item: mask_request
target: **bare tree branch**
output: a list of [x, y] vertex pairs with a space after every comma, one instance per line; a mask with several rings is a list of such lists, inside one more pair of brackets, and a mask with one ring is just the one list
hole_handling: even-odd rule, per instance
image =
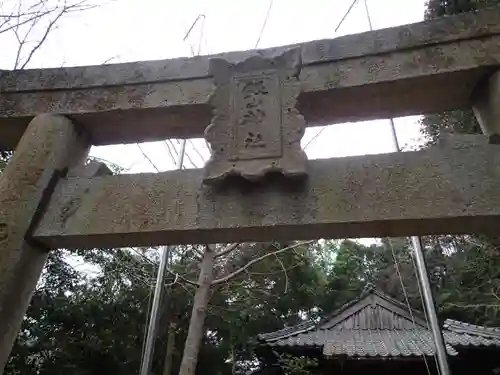
[[196, 246], [192, 246], [192, 248], [193, 252], [201, 258], [202, 256], [203, 258], [203, 252], [199, 250]]
[[151, 264], [155, 264], [154, 262], [141, 252], [137, 249], [138, 248], [133, 247], [131, 248], [130, 248], [133, 252], [139, 256], [145, 261]]
[[[0, 18], [4, 18], [6, 20], [0, 24], [0, 34], [5, 33], [19, 27], [44, 17], [52, 13], [56, 9], [52, 9], [42, 12], [30, 12], [28, 18], [22, 19], [26, 14], [0, 15]], [[13, 19], [17, 19], [16, 23], [12, 25], [8, 25]]]
[[26, 5], [23, 1], [17, 2], [16, 8], [9, 11], [4, 11], [0, 2], [0, 35], [12, 32], [14, 37], [17, 42], [17, 49], [13, 66], [14, 69], [23, 69], [27, 67], [36, 53], [46, 42], [50, 33], [54, 30], [61, 19], [67, 14], [91, 9], [97, 7], [97, 5], [92, 4], [87, 0], [76, 0], [74, 3], [69, 0], [39, 0]]
[[179, 276], [177, 273], [174, 278], [174, 281], [170, 283], [164, 285], [167, 287], [175, 285], [178, 281]]
[[202, 163], [205, 163], [205, 159], [201, 153], [195, 145], [191, 139], [188, 139], [188, 142], [199, 157], [201, 159]]
[[236, 276], [243, 272], [251, 266], [256, 263], [261, 261], [266, 258], [270, 256], [275, 256], [286, 251], [293, 249], [300, 246], [312, 243], [314, 240], [299, 242], [279, 250], [270, 253], [264, 254], [264, 255], [254, 259], [249, 262], [242, 267], [235, 271], [225, 276], [215, 280], [212, 283], [212, 285], [217, 285], [226, 282]]
[[287, 268], [276, 271], [270, 272], [249, 272], [247, 273], [251, 276], [268, 276], [275, 275], [284, 271], [288, 272], [289, 271], [299, 266], [299, 264], [297, 263]]
[[[177, 159], [176, 155], [175, 157], [170, 147], [168, 140], [165, 140], [164, 143], [166, 149], [171, 159], [175, 166]], [[175, 151], [175, 146], [174, 149]]]
[[187, 293], [188, 293], [193, 299], [194, 295], [193, 289], [189, 289], [182, 283], [177, 283], [177, 285], [181, 286], [186, 292]]
[[159, 168], [155, 165], [151, 159], [146, 153], [139, 143], [136, 143], [137, 146], [143, 156], [156, 171], [157, 172], [159, 173], [160, 172]]
[[185, 277], [174, 271], [170, 269], [167, 269], [167, 271], [171, 273], [171, 274], [175, 276], [175, 278], [181, 279], [181, 280], [190, 285], [198, 287], [199, 285], [198, 283], [192, 280], [188, 279]]
[[285, 286], [284, 293], [287, 293], [288, 289], [288, 282], [289, 284], [288, 274], [285, 267], [283, 263], [279, 258], [277, 254], [275, 254], [273, 255], [277, 258], [276, 259], [280, 264], [283, 272], [285, 276]]
[[[493, 289], [492, 287], [491, 291], [492, 295], [498, 300], [500, 301], [500, 297], [497, 293], [494, 287]], [[498, 288], [499, 287], [495, 288], [498, 289]]]
[[[24, 69], [31, 60], [35, 52], [44, 44], [47, 39], [48, 36], [52, 30], [54, 26], [64, 14], [66, 11], [63, 9], [49, 24], [45, 30], [45, 31], [42, 37], [35, 45], [31, 50], [28, 55], [21, 67], [21, 69]], [[38, 19], [37, 19], [30, 28], [23, 42], [25, 42], [27, 37], [31, 32], [33, 28], [33, 26], [40, 20]]]
[[223, 250], [222, 250], [215, 255], [215, 259], [219, 258], [220, 257], [224, 256], [236, 249], [240, 244], [241, 243], [235, 243], [228, 246]]
[[110, 63], [115, 60], [120, 58], [120, 55], [116, 54], [118, 55], [115, 55], [105, 60], [102, 64], [103, 65], [109, 64]]

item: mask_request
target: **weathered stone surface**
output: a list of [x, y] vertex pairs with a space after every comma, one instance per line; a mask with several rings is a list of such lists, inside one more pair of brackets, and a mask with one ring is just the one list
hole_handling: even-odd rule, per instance
[[[90, 179], [70, 178], [60, 184], [44, 218], [35, 233], [35, 238], [51, 247], [108, 247], [190, 243], [223, 243], [241, 241], [258, 241], [327, 238], [398, 236], [455, 233], [497, 233], [500, 222], [500, 147], [495, 145], [478, 145], [472, 148], [438, 147], [422, 151], [308, 161], [309, 179], [302, 184], [292, 184], [281, 180], [222, 189], [203, 185], [203, 170], [172, 171], [158, 174], [121, 175]], [[62, 215], [71, 204], [75, 208], [70, 216]]]
[[29, 125], [16, 150], [12, 159], [0, 176], [0, 373], [2, 372], [17, 334], [47, 256], [46, 248], [37, 247], [28, 239], [29, 245], [24, 238], [29, 235], [28, 230], [41, 201], [46, 193], [54, 173], [84, 160], [90, 144], [86, 136], [78, 132], [70, 121], [60, 116], [38, 115]]
[[[462, 41], [458, 43], [442, 44], [423, 48], [398, 51], [385, 55], [368, 56], [353, 60], [340, 61], [334, 64], [319, 65], [312, 69], [303, 69], [300, 76], [304, 92], [300, 99], [299, 109], [304, 113], [306, 120], [316, 124], [323, 124], [330, 119], [341, 119], [350, 121], [392, 117], [425, 113], [433, 113], [453, 109], [471, 108], [470, 95], [477, 83], [500, 66], [500, 35], [486, 39]], [[331, 103], [338, 103], [334, 107]]]
[[[500, 10], [488, 10], [410, 25], [297, 45], [301, 51], [303, 67], [299, 80], [304, 84], [298, 107], [309, 126], [429, 112], [468, 107], [470, 94], [478, 79], [500, 64]], [[212, 92], [212, 81], [209, 70], [209, 60], [215, 56], [200, 57], [102, 66], [5, 72], [0, 72], [0, 147], [9, 148], [16, 144], [26, 125], [35, 114], [43, 112], [66, 114], [87, 128], [96, 144], [121, 143], [161, 139], [172, 137], [200, 137], [211, 118], [209, 99]], [[271, 56], [290, 48], [286, 46], [257, 51], [233, 52], [217, 56], [236, 63], [254, 55]]]
[[211, 146], [211, 157], [205, 167], [204, 183], [209, 184], [220, 182], [230, 176], [240, 176], [251, 181], [257, 181], [270, 172], [279, 172], [288, 177], [306, 177], [306, 155], [299, 145], [305, 130], [305, 120], [295, 107], [300, 90], [298, 78], [301, 66], [300, 49], [295, 48], [273, 58], [254, 56], [236, 64], [232, 64], [222, 59], [212, 59], [210, 71], [214, 77], [215, 89], [210, 101], [213, 108], [213, 118], [205, 133], [205, 138]]
[[84, 164], [81, 164], [73, 168], [67, 173], [67, 177], [88, 177], [88, 178], [100, 176], [106, 176], [113, 175], [113, 173], [105, 163], [95, 160], [91, 160]]
[[438, 142], [439, 146], [446, 148], [465, 149], [469, 149], [477, 147], [482, 147], [486, 146], [491, 143], [489, 137], [482, 134], [461, 134], [444, 131], [442, 131], [439, 136]]
[[65, 68], [29, 69], [18, 71], [0, 70], [0, 92], [11, 92], [84, 88], [141, 84], [169, 81], [189, 80], [209, 77], [210, 59], [220, 57], [234, 64], [257, 54], [266, 57], [271, 57], [295, 47], [300, 47], [302, 51], [302, 62], [304, 66], [315, 65], [319, 62], [328, 62], [382, 54], [419, 47], [484, 37], [500, 33], [500, 9], [491, 8], [481, 11], [456, 15], [423, 22], [343, 36], [336, 38], [257, 50], [228, 52], [209, 56], [182, 57], [174, 59]]

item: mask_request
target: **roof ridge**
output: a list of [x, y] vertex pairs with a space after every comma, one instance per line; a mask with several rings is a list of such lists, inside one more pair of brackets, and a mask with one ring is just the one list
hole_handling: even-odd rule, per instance
[[332, 312], [328, 314], [321, 318], [317, 325], [320, 326], [335, 316], [339, 315], [350, 307], [353, 306], [370, 295], [377, 292], [375, 285], [369, 282], [365, 286], [360, 294], [355, 298], [349, 301], [348, 301]]
[[421, 314], [423, 314], [420, 310], [412, 308], [405, 303], [389, 295], [378, 290], [375, 290], [375, 294], [391, 303], [396, 305], [404, 309], [410, 310], [414, 313]]
[[448, 318], [444, 321], [443, 328], [450, 331], [457, 332], [463, 332], [473, 334], [480, 336], [494, 336], [500, 339], [500, 327], [490, 327], [478, 325], [473, 324]]
[[361, 302], [373, 294], [398, 308], [408, 312], [413, 312], [416, 316], [420, 318], [421, 312], [417, 310], [409, 308], [406, 304], [392, 297], [380, 290], [372, 283], [367, 283], [360, 294], [355, 298], [345, 303], [335, 310], [321, 318], [316, 322], [311, 319], [292, 326], [285, 327], [279, 330], [271, 332], [259, 334], [256, 336], [257, 340], [271, 342], [305, 333], [315, 329], [323, 329], [322, 326], [336, 317], [340, 315], [350, 308]]
[[279, 330], [271, 332], [258, 334], [257, 337], [258, 340], [274, 341], [285, 337], [289, 337], [298, 334], [302, 333], [307, 332], [315, 328], [316, 328], [316, 323], [311, 319], [310, 319], [292, 326], [285, 327]]

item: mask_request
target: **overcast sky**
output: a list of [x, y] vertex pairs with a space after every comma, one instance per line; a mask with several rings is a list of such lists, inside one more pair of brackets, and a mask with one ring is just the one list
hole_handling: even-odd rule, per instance
[[[31, 62], [31, 68], [101, 64], [106, 61], [122, 62], [170, 58], [182, 56], [189, 56], [193, 53], [209, 54], [233, 50], [254, 49], [269, 8], [270, 0], [239, 1], [235, 0], [94, 0], [106, 2], [98, 8], [66, 18]], [[336, 34], [335, 29], [353, 0], [274, 0], [259, 44], [261, 48], [334, 37], [369, 30], [369, 25], [364, 0], [359, 0]], [[361, 154], [389, 152], [393, 150], [389, 120], [351, 123], [326, 127], [319, 136], [309, 143], [321, 128], [309, 128], [303, 140], [303, 145], [309, 144], [306, 150], [310, 158], [320, 158]], [[424, 12], [424, 0], [367, 0], [372, 25], [375, 29], [422, 21]], [[119, 145], [93, 148], [92, 154], [114, 162], [134, 172], [151, 171], [155, 170], [136, 145]], [[398, 137], [402, 146], [418, 143], [420, 137], [417, 117], [395, 119]], [[165, 142], [143, 144], [143, 149], [160, 171], [175, 167], [167, 151]], [[4, 36], [0, 38], [0, 68], [10, 68], [15, 47], [12, 36]], [[201, 167], [202, 163], [199, 153], [205, 157], [209, 154], [203, 141], [197, 139], [186, 147], [193, 162]], [[204, 22], [198, 22], [187, 41], [183, 41], [186, 32], [199, 14], [205, 14]]]

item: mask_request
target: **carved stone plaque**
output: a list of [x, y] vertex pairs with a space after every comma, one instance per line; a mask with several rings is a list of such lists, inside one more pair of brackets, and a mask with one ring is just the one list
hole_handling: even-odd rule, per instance
[[213, 114], [212, 122], [205, 131], [205, 137], [211, 147], [212, 155], [205, 167], [204, 183], [209, 184], [216, 183], [231, 175], [238, 175], [251, 181], [259, 180], [269, 172], [279, 172], [288, 177], [305, 177], [307, 157], [299, 145], [305, 130], [305, 120], [295, 107], [297, 98], [300, 93], [299, 75], [301, 63], [301, 50], [297, 48], [285, 52], [281, 55], [271, 58], [265, 58], [261, 56], [253, 56], [237, 64], [232, 64], [223, 59], [215, 58], [210, 61], [210, 70], [214, 77], [215, 89], [211, 99]]

